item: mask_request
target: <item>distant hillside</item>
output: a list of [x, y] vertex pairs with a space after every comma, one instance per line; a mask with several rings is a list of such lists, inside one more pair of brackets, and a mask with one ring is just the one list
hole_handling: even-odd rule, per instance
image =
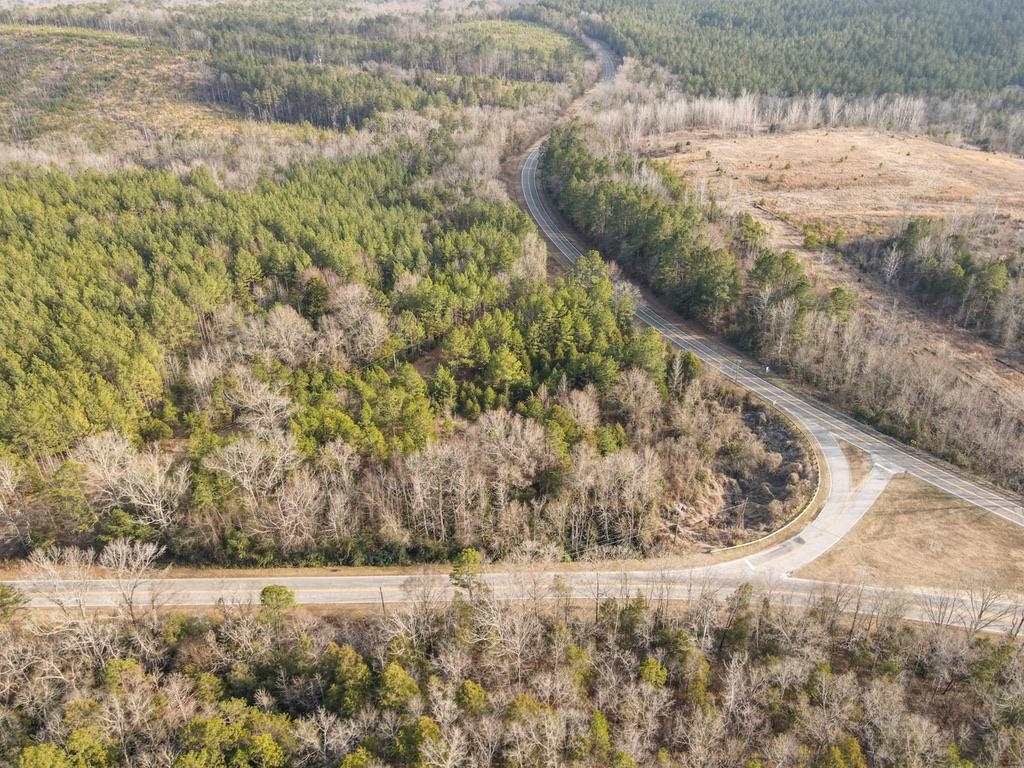
[[710, 0], [549, 0], [545, 3], [573, 18], [583, 15], [583, 28], [609, 42], [621, 55], [637, 56], [665, 66], [678, 75], [687, 91], [699, 94], [734, 94], [744, 91], [787, 94], [813, 92], [866, 95], [893, 92], [943, 96], [958, 92], [981, 93], [1024, 84], [1024, 4], [1014, 0]]
[[45, 27], [1, 26], [0, 31], [0, 140], [22, 142], [74, 135], [95, 149], [106, 148], [133, 134], [148, 131], [198, 130], [203, 124], [223, 120], [225, 111], [201, 102], [213, 74], [194, 53], [176, 51], [122, 34]]

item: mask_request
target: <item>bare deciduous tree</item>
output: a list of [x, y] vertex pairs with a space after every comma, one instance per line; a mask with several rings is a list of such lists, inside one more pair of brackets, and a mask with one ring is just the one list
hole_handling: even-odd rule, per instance
[[896, 244], [892, 244], [885, 252], [882, 265], [882, 277], [887, 284], [892, 284], [896, 282], [903, 264], [903, 254]]
[[278, 383], [270, 384], [258, 378], [246, 366], [236, 365], [232, 370], [232, 384], [224, 391], [227, 403], [239, 412], [238, 423], [258, 435], [267, 435], [282, 430], [292, 412], [291, 398], [285, 393], [282, 385]]
[[10, 458], [0, 457], [0, 550], [13, 543], [24, 546], [28, 542], [29, 528], [25, 499], [20, 490], [23, 474], [22, 470]]
[[388, 338], [389, 333], [387, 321], [384, 316], [375, 306], [365, 285], [358, 283], [335, 284], [331, 285], [327, 305], [328, 313], [320, 320], [321, 336], [319, 342], [320, 353], [330, 358], [365, 363], [375, 358]]
[[560, 398], [559, 402], [580, 429], [585, 432], [591, 432], [599, 426], [601, 413], [596, 388], [588, 384], [583, 390], [571, 390], [564, 398]]
[[28, 592], [44, 600], [57, 611], [57, 622], [41, 617], [35, 624], [38, 635], [52, 638], [64, 652], [71, 654], [77, 659], [89, 659], [92, 663], [101, 665], [114, 655], [117, 630], [113, 624], [94, 621], [87, 607], [87, 597], [95, 572], [95, 555], [92, 551], [75, 547], [50, 547], [33, 551], [24, 566]]
[[543, 280], [546, 274], [547, 264], [547, 247], [545, 243], [537, 234], [530, 232], [523, 238], [522, 245], [523, 250], [522, 255], [515, 260], [510, 270], [512, 277], [530, 280]]
[[240, 352], [245, 357], [259, 359], [266, 361], [278, 360], [285, 365], [292, 367], [307, 358], [311, 352], [315, 334], [308, 321], [300, 315], [291, 306], [277, 304], [264, 316], [249, 316], [237, 335]]
[[275, 550], [287, 555], [314, 547], [323, 531], [324, 490], [319, 477], [310, 469], [303, 466], [290, 475], [280, 486], [272, 503], [268, 503], [248, 524], [251, 530]]
[[252, 512], [262, 508], [268, 497], [300, 463], [300, 456], [293, 437], [289, 434], [277, 434], [264, 437], [244, 436], [215, 451], [203, 459], [204, 466], [209, 470], [220, 474], [232, 481], [244, 495], [248, 509]]
[[186, 377], [192, 392], [196, 408], [202, 412], [211, 408], [215, 382], [224, 375], [228, 362], [228, 355], [222, 347], [216, 348], [204, 348], [197, 356], [190, 358], [186, 372]]
[[72, 455], [75, 461], [81, 465], [83, 486], [90, 501], [105, 512], [118, 507], [128, 507], [135, 511], [140, 521], [165, 532], [176, 524], [179, 511], [189, 486], [187, 467], [155, 449], [138, 453], [124, 436], [114, 432], [105, 432], [87, 437], [77, 446]]
[[[138, 614], [137, 596], [144, 579], [151, 576], [156, 562], [165, 553], [165, 548], [151, 542], [143, 542], [132, 540], [118, 539], [107, 544], [99, 555], [98, 564], [112, 572], [121, 600], [119, 608], [133, 626], [138, 626], [140, 618]], [[154, 590], [151, 584], [150, 591], [150, 603], [154, 603], [155, 597]]]
[[644, 371], [634, 368], [623, 372], [612, 390], [612, 398], [617, 407], [625, 418], [628, 432], [642, 443], [649, 443], [662, 408], [662, 400], [655, 384]]
[[321, 449], [318, 465], [320, 481], [323, 487], [325, 510], [324, 528], [328, 536], [336, 541], [354, 535], [361, 525], [356, 496], [356, 475], [359, 464], [359, 457], [354, 447], [341, 441], [333, 441]]

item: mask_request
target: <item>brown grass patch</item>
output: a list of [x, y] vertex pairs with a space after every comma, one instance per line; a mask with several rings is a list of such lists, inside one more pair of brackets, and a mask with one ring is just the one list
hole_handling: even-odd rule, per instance
[[910, 216], [952, 217], [971, 211], [979, 200], [1018, 224], [1024, 221], [1024, 159], [939, 143], [924, 137], [884, 133], [866, 129], [820, 130], [775, 134], [763, 133], [739, 137], [724, 137], [708, 132], [668, 135], [661, 140], [662, 147], [690, 141], [684, 150], [670, 157], [669, 164], [697, 184], [705, 183], [729, 208], [748, 207], [760, 200], [798, 222], [840, 223], [848, 233], [861, 234], [886, 229]]
[[955, 589], [985, 583], [1005, 589], [1019, 589], [1024, 583], [1024, 529], [907, 474], [893, 478], [889, 486], [854, 529], [830, 551], [797, 573], [801, 578], [896, 587], [910, 586]]
[[861, 449], [851, 444], [841, 440], [836, 440], [843, 453], [848, 463], [851, 476], [851, 487], [858, 488], [870, 472], [874, 464], [873, 460], [869, 454]]

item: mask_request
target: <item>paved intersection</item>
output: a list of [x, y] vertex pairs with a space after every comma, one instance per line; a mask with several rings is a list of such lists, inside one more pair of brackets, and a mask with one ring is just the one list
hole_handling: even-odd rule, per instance
[[[727, 590], [748, 581], [764, 585], [798, 603], [813, 601], [826, 585], [793, 577], [793, 573], [825, 552], [851, 530], [885, 489], [891, 476], [904, 471], [1018, 525], [1024, 525], [1024, 512], [1019, 501], [960, 472], [934, 462], [828, 408], [809, 396], [798, 394], [763, 375], [759, 367], [705, 335], [659, 312], [642, 299], [635, 310], [638, 321], [654, 328], [678, 348], [694, 351], [706, 365], [770, 403], [800, 425], [817, 445], [824, 460], [823, 479], [829, 490], [821, 511], [811, 523], [790, 538], [750, 554], [737, 548], [735, 559], [710, 566], [666, 570], [660, 565], [638, 563], [635, 570], [514, 570], [491, 572], [484, 577], [497, 595], [523, 596], [558, 579], [568, 594], [578, 598], [595, 598], [628, 590], [659, 590], [663, 596], [683, 599], [708, 585]], [[179, 577], [142, 580], [136, 587], [136, 600], [170, 606], [208, 606], [220, 603], [254, 601], [263, 587], [272, 583], [290, 587], [301, 604], [383, 604], [408, 601], [410, 589], [430, 589], [443, 596], [451, 591], [446, 577], [437, 575], [288, 575], [259, 577]], [[572, 264], [583, 252], [563, 229], [541, 190], [538, 167], [542, 146], [539, 142], [526, 157], [520, 176], [527, 209], [551, 244]], [[55, 598], [81, 607], [113, 607], [122, 599], [117, 585], [109, 579], [50, 584], [47, 596], [32, 582], [14, 582], [30, 596], [33, 607], [53, 607]], [[927, 618], [930, 602], [945, 597], [941, 591], [916, 589], [897, 592], [867, 587], [861, 591], [879, 599], [902, 600], [910, 617]], [[847, 460], [838, 443], [841, 439], [871, 454], [874, 464], [867, 478], [854, 488]], [[614, 77], [615, 65], [607, 50], [595, 43], [605, 81]], [[1009, 617], [1017, 608], [1008, 603], [1003, 607]]]

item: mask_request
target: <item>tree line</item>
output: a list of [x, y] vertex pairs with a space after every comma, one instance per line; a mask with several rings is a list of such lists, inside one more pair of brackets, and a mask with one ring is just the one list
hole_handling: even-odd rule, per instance
[[[702, 767], [790, 765], [816, 768], [1016, 766], [1023, 737], [1019, 715], [1024, 667], [1020, 648], [1021, 610], [995, 591], [980, 589], [930, 598], [924, 610], [929, 623], [906, 621], [900, 601], [856, 588], [823, 589], [800, 608], [779, 593], [742, 586], [733, 591], [656, 580], [640, 589], [612, 573], [592, 595], [574, 596], [562, 586], [523, 572], [505, 600], [494, 596], [483, 581], [478, 552], [462, 551], [450, 575], [454, 599], [423, 583], [410, 587], [404, 604], [360, 615], [298, 609], [288, 588], [264, 587], [257, 603], [224, 604], [204, 614], [159, 611], [136, 597], [135, 588], [158, 554], [157, 547], [112, 542], [96, 561], [73, 548], [38, 555], [27, 573], [37, 591], [57, 601], [49, 613], [20, 611], [17, 591], [3, 589], [0, 619], [0, 761], [18, 768], [56, 768], [158, 765], [186, 768], [310, 766], [328, 768], [483, 766], [689, 766]], [[78, 602], [94, 569], [105, 570], [123, 589], [110, 617], [78, 611]]]
[[405, 80], [382, 68], [358, 69], [283, 60], [261, 60], [248, 55], [227, 54], [211, 57], [210, 64], [218, 74], [208, 87], [214, 101], [228, 104], [258, 120], [311, 124], [332, 129], [360, 128], [374, 115], [402, 110], [420, 112], [430, 109], [451, 113], [459, 107], [494, 106], [514, 109], [522, 103], [541, 100], [552, 91], [543, 84], [497, 80], [463, 75], [450, 76], [422, 73]]
[[43, 23], [133, 34], [164, 45], [223, 54], [248, 54], [258, 58], [352, 67], [366, 63], [387, 64], [406, 70], [424, 70], [444, 74], [540, 82], [567, 82], [578, 76], [586, 51], [571, 28], [557, 30], [525, 20], [476, 13], [430, 9], [419, 12], [383, 13], [372, 16], [349, 12], [341, 6], [325, 14], [324, 3], [304, 2], [266, 3], [256, 8], [241, 8], [224, 3], [159, 9], [141, 9], [117, 3], [4, 9], [1, 19], [9, 23]]
[[636, 57], [665, 66], [677, 75], [684, 90], [697, 95], [738, 95], [743, 92], [785, 95], [824, 93], [843, 95], [913, 94], [947, 96], [956, 93], [986, 94], [1024, 85], [1024, 54], [1017, 43], [1024, 34], [1024, 11], [1014, 0], [919, 0], [909, 4], [893, 0], [843, 1], [799, 0], [742, 2], [738, 0], [653, 0], [640, 6], [621, 0], [554, 0], [543, 4], [574, 19], [581, 18], [581, 26], [587, 33], [606, 41], [619, 55]]
[[[719, 329], [729, 338], [880, 430], [921, 446], [957, 464], [984, 473], [1008, 487], [1019, 490], [1024, 479], [1024, 409], [961, 372], [945, 357], [922, 356], [907, 364], [907, 338], [918, 332], [911, 323], [891, 318], [870, 320], [856, 311], [857, 294], [839, 287], [826, 294], [816, 290], [795, 254], [771, 250], [764, 229], [748, 215], [725, 217], [713, 202], [700, 206], [677, 179], [630, 154], [601, 156], [590, 148], [601, 144], [593, 126], [578, 122], [554, 130], [541, 166], [545, 181], [559, 207], [583, 233], [605, 248], [605, 256], [617, 260], [680, 310]], [[1015, 328], [1015, 294], [1007, 286], [1007, 263], [974, 261], [967, 253], [957, 257], [956, 242], [925, 235], [932, 226], [919, 223], [909, 227], [903, 247], [922, 254], [916, 267], [922, 286], [933, 286], [935, 301], [955, 303], [959, 316]], [[901, 257], [894, 275], [908, 280], [912, 272], [897, 241], [887, 253]], [[945, 254], [945, 263], [930, 267], [928, 242]], [[712, 239], [725, 245], [711, 249]]]
[[995, 94], [958, 94], [947, 97], [893, 93], [847, 96], [814, 92], [786, 95], [744, 91], [737, 95], [696, 95], [680, 88], [673, 75], [663, 68], [632, 60], [621, 65], [619, 78], [594, 98], [602, 109], [593, 116], [607, 126], [609, 133], [619, 133], [636, 143], [646, 137], [696, 129], [714, 129], [740, 133], [801, 131], [825, 128], [866, 127], [878, 130], [927, 135], [934, 140], [955, 145], [967, 142], [985, 151], [1002, 151], [1020, 154], [1024, 147], [1024, 89], [1008, 89]]
[[713, 247], [704, 235], [702, 210], [687, 201], [684, 188], [668, 174], [660, 174], [656, 182], [661, 189], [648, 189], [624, 177], [625, 168], [593, 154], [587, 147], [582, 122], [575, 121], [564, 126], [555, 126], [545, 146], [541, 168], [556, 201], [569, 217], [608, 257], [617, 260], [628, 273], [636, 276], [671, 298], [676, 307], [688, 315], [703, 317], [713, 324], [723, 318], [738, 295], [738, 268], [732, 253], [725, 249]]

